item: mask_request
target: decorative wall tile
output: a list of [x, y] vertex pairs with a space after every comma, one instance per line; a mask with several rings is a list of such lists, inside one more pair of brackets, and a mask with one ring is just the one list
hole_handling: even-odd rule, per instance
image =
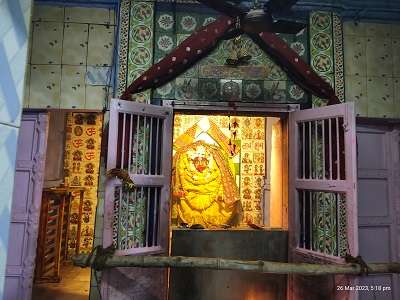
[[288, 98], [287, 93], [288, 84], [285, 80], [283, 81], [264, 81], [264, 98], [266, 102], [272, 102], [283, 103], [288, 101], [287, 98]]
[[220, 81], [217, 79], [206, 79], [200, 78], [198, 82], [199, 99], [200, 99], [208, 101], [218, 101], [220, 98]]
[[112, 24], [114, 21], [114, 17], [111, 13], [111, 10], [106, 8], [78, 7], [65, 7], [65, 21], [68, 22], [82, 23], [101, 24]]
[[[344, 25], [345, 63], [346, 77], [346, 86], [353, 89], [345, 92], [350, 101], [356, 101], [357, 112], [362, 116], [377, 117], [389, 117], [400, 116], [396, 113], [400, 110], [400, 101], [397, 101], [396, 90], [396, 78], [400, 76], [400, 35], [399, 26], [395, 25], [368, 23], [362, 23], [346, 22]], [[364, 47], [365, 42], [365, 51], [361, 51]], [[360, 76], [353, 77], [355, 74]], [[366, 87], [364, 92], [364, 84]]]
[[346, 102], [355, 102], [356, 114], [360, 116], [367, 116], [368, 112], [368, 108], [367, 85], [367, 80], [365, 76], [355, 76], [347, 75], [346, 78]]
[[392, 58], [392, 44], [390, 38], [372, 37], [368, 37], [367, 40], [366, 54], [367, 66], [367, 76], [378, 76], [382, 75], [387, 76], [392, 76], [392, 67], [393, 63]]
[[120, 12], [119, 19], [119, 31], [118, 36], [119, 34], [118, 69], [117, 92], [117, 96], [122, 95], [125, 90], [127, 86], [127, 81], [130, 77], [128, 74], [128, 59], [129, 41], [130, 7], [130, 0], [121, 0], [120, 3], [119, 14]]
[[32, 49], [31, 64], [60, 64], [61, 62], [62, 47], [63, 33], [63, 23], [59, 22], [33, 22], [33, 32]]
[[175, 94], [175, 99], [182, 100], [187, 100], [198, 99], [198, 79], [190, 78], [177, 78], [175, 81], [175, 87], [176, 85]]
[[30, 107], [39, 108], [44, 108], [48, 107], [55, 108], [59, 108], [60, 104], [60, 92], [61, 70], [61, 66], [45, 65], [32, 65], [31, 68], [30, 100], [29, 103]]
[[354, 75], [359, 76], [366, 76], [367, 74], [366, 65], [367, 67], [366, 60], [366, 52], [367, 38], [364, 36], [354, 36], [353, 38], [344, 40], [344, 44], [345, 50], [344, 54], [344, 58], [346, 63], [345, 74], [352, 76]]
[[85, 109], [89, 109], [102, 110], [107, 98], [107, 87], [105, 86], [94, 86], [86, 85], [86, 94]]
[[[84, 197], [81, 203], [79, 193], [73, 195], [73, 199], [71, 203], [70, 224], [68, 240], [68, 255], [71, 256], [77, 252], [79, 246], [79, 253], [86, 253], [91, 251], [94, 234], [95, 211], [97, 203], [97, 179], [99, 174], [99, 170], [101, 143], [101, 136], [103, 117], [102, 113], [69, 113], [67, 117], [67, 135], [65, 147], [65, 160], [64, 164], [65, 170], [65, 181], [67, 185], [85, 187]], [[80, 224], [80, 237], [78, 241], [78, 224]], [[83, 214], [79, 217], [80, 206]]]
[[[128, 71], [127, 76], [128, 85], [136, 78], [139, 76], [153, 64], [153, 42], [154, 20], [154, 3], [143, 1], [132, 1], [130, 8], [129, 35], [128, 56], [127, 67]], [[134, 95], [133, 100], [140, 102], [146, 102], [150, 103], [150, 99], [151, 91], [144, 91], [146, 92]], [[166, 38], [161, 44], [168, 48], [172, 46], [163, 43], [169, 43]]]
[[190, 12], [178, 12], [177, 15], [177, 32], [183, 34], [189, 34], [193, 32], [199, 27], [202, 25], [197, 15]]
[[64, 36], [62, 56], [62, 64], [79, 65], [86, 65], [87, 52], [88, 42], [88, 30], [89, 32], [88, 24], [70, 23], [64, 23]]
[[244, 80], [243, 83], [242, 87], [243, 89], [242, 93], [243, 95], [243, 99], [250, 101], [259, 101], [263, 100], [263, 89], [264, 91], [263, 81], [252, 81]]
[[156, 89], [153, 94], [155, 98], [168, 99], [174, 99], [175, 97], [175, 81], [172, 81]]
[[60, 108], [83, 108], [85, 104], [85, 80], [86, 66], [76, 66], [62, 65], [61, 86], [61, 97]]
[[396, 109], [394, 105], [393, 92], [393, 78], [375, 77], [368, 77], [367, 80], [368, 109], [368, 116], [381, 117], [394, 117]]
[[[343, 62], [342, 28], [340, 19], [335, 13], [318, 11], [320, 12], [312, 12], [310, 15], [310, 43], [311, 65], [316, 72], [328, 82], [329, 82], [334, 89], [340, 101], [344, 101]], [[326, 101], [313, 96], [313, 105], [318, 106], [325, 105]]]
[[112, 58], [114, 50], [114, 43], [115, 27], [106, 25], [95, 25], [91, 24], [89, 27], [88, 53], [87, 63], [88, 65], [105, 66], [110, 66], [112, 62]]
[[63, 22], [64, 18], [64, 7], [62, 6], [48, 5], [35, 5], [33, 11], [32, 21], [50, 21]]

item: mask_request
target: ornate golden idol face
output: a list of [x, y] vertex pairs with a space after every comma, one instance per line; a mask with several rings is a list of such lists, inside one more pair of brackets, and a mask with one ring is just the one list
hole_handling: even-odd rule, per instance
[[208, 167], [208, 159], [205, 157], [194, 157], [196, 158], [192, 159], [192, 162], [195, 167], [197, 171], [202, 172]]

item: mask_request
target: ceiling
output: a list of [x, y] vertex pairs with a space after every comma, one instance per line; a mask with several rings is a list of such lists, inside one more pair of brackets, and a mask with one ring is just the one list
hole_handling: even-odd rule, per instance
[[[341, 15], [344, 19], [357, 21], [368, 20], [372, 20], [382, 22], [400, 22], [400, 0], [299, 0], [293, 9], [295, 13], [294, 17], [299, 18], [306, 18], [310, 10], [329, 10], [334, 11]], [[44, 3], [64, 4], [69, 5], [100, 6], [115, 6], [120, 0], [60, 0], [56, 1], [52, 0], [35, 0], [35, 2]], [[248, 0], [242, 1], [242, 5], [251, 6], [254, 1]], [[190, 0], [177, 0], [177, 2], [195, 2]], [[172, 0], [162, 0], [158, 2], [172, 2]], [[258, 0], [261, 2], [266, 2], [269, 0]]]

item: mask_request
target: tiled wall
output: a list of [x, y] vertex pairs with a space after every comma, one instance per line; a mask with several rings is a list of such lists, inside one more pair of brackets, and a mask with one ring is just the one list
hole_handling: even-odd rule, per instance
[[[305, 103], [308, 99], [307, 95], [289, 79], [283, 70], [278, 66], [247, 36], [243, 35], [236, 46], [234, 40], [222, 41], [213, 52], [175, 80], [154, 91], [153, 98], [187, 100], [218, 101], [226, 101], [230, 96], [229, 90], [236, 90], [240, 100], [253, 102], [260, 101], [283, 103]], [[154, 33], [155, 37], [154, 50], [154, 61], [157, 62], [183, 41], [197, 29], [215, 20], [218, 16], [198, 10], [198, 5], [161, 5], [156, 5], [155, 12]], [[297, 35], [280, 35], [288, 44], [292, 48], [307, 62], [309, 54], [307, 30]], [[233, 68], [225, 65], [226, 61], [240, 46], [252, 57], [247, 67]], [[258, 72], [261, 76], [255, 75]]]
[[357, 113], [361, 116], [375, 117], [400, 118], [400, 25], [365, 23], [344, 22], [344, 45], [345, 71], [346, 101], [355, 101]]
[[111, 85], [110, 73], [114, 48], [115, 32], [115, 15], [114, 10], [103, 8], [69, 7], [36, 5], [34, 9], [30, 55], [29, 78], [27, 82], [27, 92], [24, 101], [25, 107], [34, 108], [69, 108], [102, 109], [109, 90], [107, 86]]
[[[101, 140], [103, 117], [102, 113], [69, 113], [67, 116], [67, 130], [65, 147], [64, 162], [65, 183], [69, 186], [74, 187], [84, 187], [85, 189], [82, 206], [82, 214], [79, 218], [80, 202], [80, 196], [77, 192], [72, 199], [71, 206], [68, 234], [68, 257], [70, 258], [77, 253], [88, 253], [91, 251], [94, 237], [95, 215], [95, 211], [97, 206], [97, 192], [99, 172]], [[80, 236], [78, 234], [80, 227]]]
[[27, 53], [29, 31], [31, 15], [31, 0], [15, 0], [11, 1], [0, 1], [0, 93], [0, 193], [1, 197], [0, 204], [0, 300], [3, 299], [4, 281], [4, 277], [6, 264], [9, 226], [13, 186], [14, 180], [17, 140], [20, 123], [22, 108], [23, 91]]

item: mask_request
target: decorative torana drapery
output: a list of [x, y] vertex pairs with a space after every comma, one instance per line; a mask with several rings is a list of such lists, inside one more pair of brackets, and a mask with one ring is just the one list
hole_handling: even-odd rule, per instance
[[280, 38], [275, 33], [269, 32], [262, 32], [258, 34], [247, 32], [245, 28], [240, 28], [240, 19], [226, 16], [222, 16], [215, 21], [203, 27], [196, 31], [178, 46], [172, 52], [159, 62], [155, 64], [129, 85], [121, 97], [121, 99], [129, 100], [132, 94], [146, 90], [150, 88], [157, 88], [165, 84], [183, 73], [201, 59], [206, 56], [217, 47], [218, 42], [224, 39], [228, 39], [242, 34], [247, 33], [260, 48], [264, 51], [285, 71], [291, 79], [305, 90], [316, 96], [324, 99], [328, 99], [328, 105], [340, 103], [331, 86], [323, 79], [293, 50]]

